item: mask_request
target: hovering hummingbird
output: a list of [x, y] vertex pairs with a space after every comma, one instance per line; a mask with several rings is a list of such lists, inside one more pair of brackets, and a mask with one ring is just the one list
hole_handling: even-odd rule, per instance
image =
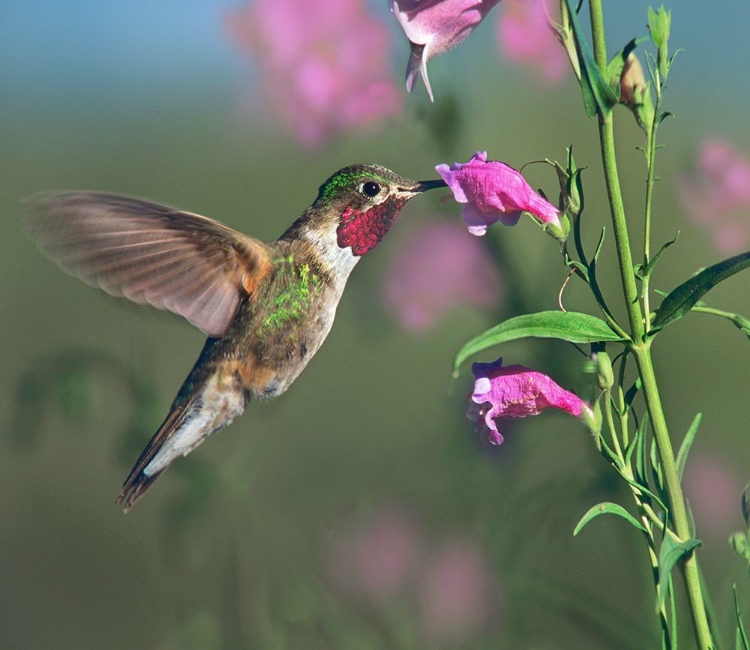
[[127, 512], [176, 458], [187, 455], [209, 436], [238, 418], [251, 398], [265, 399], [285, 393], [320, 347], [333, 325], [336, 309], [349, 276], [360, 257], [377, 246], [407, 201], [424, 191], [446, 186], [442, 180], [414, 182], [378, 165], [356, 164], [337, 171], [321, 186], [315, 202], [274, 242], [265, 243], [207, 218], [138, 199], [98, 192], [65, 192], [41, 194], [31, 198], [30, 231], [43, 253], [72, 275], [111, 294], [178, 313], [209, 336], [200, 356], [178, 393], [167, 416], [138, 459], [122, 487], [118, 500]]

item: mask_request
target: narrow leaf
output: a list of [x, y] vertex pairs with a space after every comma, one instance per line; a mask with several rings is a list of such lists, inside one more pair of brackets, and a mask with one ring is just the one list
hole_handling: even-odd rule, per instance
[[650, 465], [653, 482], [663, 500], [667, 501], [667, 496], [665, 492], [665, 487], [662, 468], [658, 455], [656, 441], [653, 437], [651, 441], [650, 458]]
[[668, 248], [676, 242], [681, 232], [678, 230], [675, 235], [673, 239], [663, 244], [654, 256], [650, 260], [647, 266], [643, 271], [643, 275], [647, 277], [651, 273], [661, 257], [666, 250]]
[[654, 334], [667, 325], [681, 318], [712, 288], [717, 284], [750, 266], [750, 251], [725, 260], [705, 269], [670, 292], [662, 302], [656, 314], [650, 334]]
[[572, 0], [566, 0], [577, 48], [578, 58], [581, 74], [580, 78], [585, 108], [588, 115], [592, 117], [598, 113], [604, 115], [608, 114], [619, 99], [613, 92], [596, 63], [587, 41], [583, 36], [583, 30], [578, 19]]
[[624, 340], [610, 328], [606, 322], [592, 315], [577, 312], [545, 311], [511, 318], [490, 329], [466, 343], [458, 352], [454, 361], [454, 373], [457, 373], [461, 365], [471, 356], [490, 347], [522, 338], [553, 338], [575, 343], [618, 342]]
[[593, 519], [604, 514], [610, 514], [618, 516], [624, 519], [634, 527], [645, 533], [647, 532], [644, 526], [637, 520], [626, 510], [621, 506], [617, 504], [609, 502], [602, 502], [589, 509], [581, 518], [575, 528], [573, 534], [575, 536]]
[[689, 539], [679, 544], [673, 540], [671, 536], [666, 535], [662, 542], [659, 555], [659, 575], [657, 595], [657, 611], [663, 606], [667, 595], [668, 579], [671, 574], [673, 568], [682, 557], [688, 554], [694, 549], [702, 545], [702, 541], [698, 539]]
[[746, 634], [740, 609], [736, 584], [733, 584], [733, 596], [736, 620], [737, 622], [737, 639], [736, 646], [738, 650], [750, 650], [750, 643]]
[[680, 447], [676, 461], [679, 479], [682, 480], [682, 478], [688, 454], [695, 438], [702, 418], [702, 414], [698, 413], [693, 420]]

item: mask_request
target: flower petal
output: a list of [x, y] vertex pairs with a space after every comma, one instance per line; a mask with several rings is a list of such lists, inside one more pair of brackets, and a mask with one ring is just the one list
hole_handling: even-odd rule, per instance
[[464, 204], [462, 212], [464, 220], [471, 233], [477, 235], [483, 235], [489, 225], [499, 221], [505, 225], [512, 226], [517, 223], [522, 212], [528, 212], [539, 222], [561, 227], [558, 209], [534, 191], [519, 172], [506, 164], [498, 161], [487, 161], [487, 152], [477, 152], [466, 164], [456, 163], [450, 167], [444, 164], [436, 166], [437, 171], [452, 191], [457, 202]]
[[[547, 408], [557, 408], [580, 418], [584, 416], [584, 410], [590, 414], [590, 408], [576, 395], [563, 389], [548, 376], [520, 365], [502, 367], [502, 358], [492, 363], [476, 363], [472, 365], [475, 381], [474, 391], [471, 396], [471, 401], [480, 405], [479, 415], [483, 416], [483, 424], [489, 432], [490, 440], [493, 444], [499, 444], [504, 440], [497, 427], [497, 418], [517, 418], [537, 415]], [[476, 420], [476, 408], [472, 406], [470, 418]]]

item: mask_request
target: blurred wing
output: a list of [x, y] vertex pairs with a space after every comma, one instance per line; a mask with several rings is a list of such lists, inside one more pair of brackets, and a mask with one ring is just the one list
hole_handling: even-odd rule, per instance
[[97, 192], [63, 192], [38, 195], [31, 198], [30, 233], [44, 253], [68, 273], [115, 296], [123, 296], [138, 304], [146, 303], [180, 314], [211, 337], [225, 334], [243, 297], [247, 296], [271, 267], [267, 245], [204, 217], [133, 198]]

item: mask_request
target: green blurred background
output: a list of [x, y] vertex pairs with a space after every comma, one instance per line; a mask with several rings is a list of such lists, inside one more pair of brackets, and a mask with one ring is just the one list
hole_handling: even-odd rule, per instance
[[[172, 469], [128, 517], [113, 502], [123, 478], [162, 418], [202, 346], [203, 336], [179, 319], [110, 298], [65, 275], [42, 257], [23, 234], [20, 201], [43, 189], [99, 189], [142, 196], [213, 217], [263, 239], [274, 239], [314, 199], [318, 185], [334, 170], [356, 161], [375, 161], [410, 177], [430, 178], [436, 163], [465, 160], [479, 148], [516, 166], [545, 157], [561, 159], [571, 142], [585, 174], [590, 246], [606, 222], [595, 123], [585, 117], [574, 80], [550, 89], [498, 56], [492, 15], [463, 46], [431, 64], [434, 106], [420, 87], [406, 102], [402, 118], [374, 129], [341, 137], [322, 150], [307, 151], [273, 123], [256, 86], [258, 70], [229, 43], [221, 28], [226, 5], [220, 2], [4, 2], [0, 3], [0, 198], [2, 375], [0, 379], [0, 646], [10, 648], [422, 648], [648, 648], [657, 643], [649, 569], [640, 538], [620, 521], [598, 520], [574, 540], [571, 532], [582, 513], [599, 500], [628, 500], [579, 424], [555, 413], [512, 424], [501, 448], [483, 446], [464, 415], [471, 373], [451, 378], [452, 357], [463, 342], [516, 311], [508, 301], [492, 314], [459, 306], [426, 333], [404, 332], [384, 307], [382, 281], [400, 237], [434, 219], [458, 219], [458, 207], [432, 196], [410, 204], [384, 243], [356, 268], [329, 341], [283, 399], [252, 405], [241, 419]], [[725, 541], [742, 524], [738, 493], [750, 476], [750, 442], [746, 415], [750, 350], [747, 339], [727, 323], [696, 315], [668, 329], [655, 349], [672, 434], [679, 439], [698, 410], [705, 414], [691, 462], [709, 464], [693, 493], [707, 495], [709, 513], [731, 500], [726, 518], [698, 520], [703, 562], [726, 639], [731, 639], [731, 582], [750, 600], [746, 571]], [[671, 45], [684, 48], [670, 80], [666, 105], [678, 118], [664, 123], [655, 203], [654, 246], [682, 233], [657, 272], [655, 288], [667, 290], [719, 257], [706, 234], [687, 221], [676, 197], [675, 175], [688, 169], [703, 137], [723, 137], [750, 153], [748, 76], [750, 8], [740, 0], [710, 7], [696, 1], [675, 4]], [[489, 230], [508, 296], [520, 297], [526, 309], [553, 309], [565, 274], [554, 242], [525, 221], [516, 228]], [[452, 589], [450, 581], [429, 582], [429, 567], [452, 550], [483, 575], [481, 614], [467, 630], [434, 639], [425, 628], [424, 589]], [[358, 572], [391, 538], [353, 564], [335, 549], [356, 546], [384, 520], [409, 551], [409, 582], [385, 599], [369, 596], [357, 587]], [[506, 361], [538, 367], [587, 398], [593, 394], [581, 354], [561, 345], [517, 343], [502, 350]], [[623, 183], [629, 211], [638, 226], [644, 177], [639, 132], [624, 109], [617, 124]], [[645, 32], [647, 2], [606, 3], [611, 48]], [[750, 315], [749, 279], [739, 276], [710, 293], [710, 305]], [[382, 2], [373, 5], [392, 30], [394, 75], [400, 78], [407, 47]], [[592, 309], [589, 299], [575, 287], [566, 296], [567, 308]], [[554, 196], [551, 174], [534, 166], [528, 176]]]

